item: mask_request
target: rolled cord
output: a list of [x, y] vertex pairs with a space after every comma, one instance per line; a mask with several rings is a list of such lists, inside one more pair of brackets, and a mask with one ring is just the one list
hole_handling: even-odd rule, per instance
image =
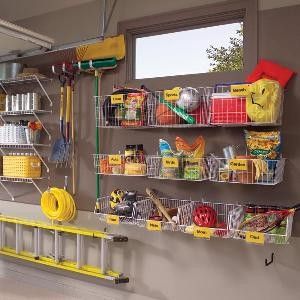
[[66, 190], [57, 188], [50, 188], [42, 194], [41, 201], [41, 208], [46, 217], [53, 221], [57, 221], [61, 222], [64, 221], [69, 222], [75, 218], [76, 214], [76, 208], [75, 203], [73, 198]]

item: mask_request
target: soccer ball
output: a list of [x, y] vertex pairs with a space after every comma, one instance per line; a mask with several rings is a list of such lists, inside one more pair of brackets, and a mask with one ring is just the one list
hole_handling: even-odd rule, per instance
[[117, 204], [122, 202], [126, 193], [124, 193], [126, 192], [120, 189], [117, 189], [112, 192], [111, 193], [109, 202], [110, 204], [111, 209], [113, 209], [114, 211], [114, 209]]

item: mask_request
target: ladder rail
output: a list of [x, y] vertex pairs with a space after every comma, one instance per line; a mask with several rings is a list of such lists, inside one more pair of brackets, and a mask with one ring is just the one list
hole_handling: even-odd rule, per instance
[[[104, 232], [74, 227], [44, 223], [0, 215], [0, 254], [9, 256], [61, 269], [112, 281], [117, 284], [130, 282], [128, 281], [130, 280], [121, 273], [113, 271], [109, 269], [109, 247], [110, 243], [119, 242], [127, 242], [128, 238], [124, 236], [109, 234]], [[85, 265], [83, 261], [84, 251], [84, 238], [88, 236], [99, 240], [100, 248], [100, 267]], [[70, 261], [63, 258], [63, 234], [69, 234], [76, 235], [76, 261]], [[53, 239], [54, 252], [52, 256], [44, 256], [41, 252], [41, 236], [44, 229], [52, 232], [54, 236]], [[23, 251], [23, 227], [25, 226], [33, 228], [33, 252]], [[7, 247], [5, 243], [6, 234], [5, 231], [5, 223], [15, 224], [15, 249]]]

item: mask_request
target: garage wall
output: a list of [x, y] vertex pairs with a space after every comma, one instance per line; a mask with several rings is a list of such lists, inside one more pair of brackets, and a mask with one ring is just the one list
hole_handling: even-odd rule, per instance
[[[294, 236], [290, 245], [281, 247], [268, 245], [264, 247], [252, 246], [236, 241], [213, 240], [209, 242], [196, 240], [184, 235], [175, 233], [149, 233], [144, 230], [125, 226], [110, 229], [129, 236], [130, 240], [124, 250], [113, 254], [116, 261], [115, 266], [124, 271], [131, 279], [130, 285], [117, 289], [109, 289], [110, 299], [130, 299], [127, 293], [124, 297], [123, 290], [133, 293], [138, 300], [139, 295], [155, 299], [224, 299], [299, 299], [300, 293], [298, 282], [300, 267], [298, 256], [300, 244], [299, 234], [300, 230], [300, 222], [296, 222]], [[298, 187], [300, 162], [298, 143], [300, 136], [297, 124], [297, 112], [300, 108], [300, 81], [299, 76], [292, 80], [286, 95], [283, 125], [284, 147], [284, 154], [289, 159], [285, 174], [286, 181], [281, 185], [273, 187], [262, 187], [205, 183], [185, 183], [161, 182], [144, 179], [134, 180], [127, 178], [118, 179], [104, 178], [102, 187], [104, 195], [115, 187], [134, 189], [143, 192], [146, 186], [152, 186], [170, 196], [198, 199], [203, 196], [212, 201], [235, 202], [251, 202], [293, 205], [300, 200], [300, 192]], [[300, 63], [298, 57], [300, 50], [300, 44], [297, 38], [300, 33], [300, 6], [259, 11], [259, 56], [275, 60], [300, 72]], [[94, 206], [94, 178], [90, 154], [94, 150], [93, 107], [91, 102], [92, 78], [83, 77], [77, 87], [78, 103], [79, 165], [80, 169], [78, 181], [80, 191], [77, 200], [80, 209], [91, 211]], [[159, 136], [171, 140], [179, 134], [191, 140], [200, 133], [206, 138], [209, 151], [234, 143], [243, 144], [242, 129], [228, 129], [150, 130], [139, 132], [127, 130], [126, 138], [124, 132], [112, 130], [101, 132], [104, 138], [103, 151], [122, 150], [126, 143], [144, 143], [146, 150], [150, 153], [156, 152], [156, 146]], [[58, 43], [68, 42], [96, 36], [98, 32], [97, 3], [93, 3], [22, 21], [21, 24], [56, 38]], [[113, 17], [109, 33], [115, 33], [117, 21], [170, 10], [200, 5], [200, 1], [145, 1], [127, 0], [119, 2], [117, 12]], [[38, 206], [0, 201], [0, 212], [31, 218], [44, 219]], [[76, 224], [96, 228], [102, 228], [93, 214], [86, 212], [80, 212]], [[109, 73], [104, 82], [103, 93], [110, 93], [112, 83], [122, 83], [122, 72]], [[275, 251], [275, 264], [267, 268], [264, 265], [264, 259]], [[38, 204], [38, 195], [32, 195], [25, 201]], [[199, 86], [196, 78], [190, 82], [181, 82], [181, 86], [190, 85]], [[261, 8], [270, 8], [271, 1], [261, 1]], [[242, 79], [233, 77], [223, 79], [228, 81]], [[97, 255], [93, 252], [91, 260], [97, 261]], [[281, 1], [271, 2], [280, 6]], [[205, 86], [214, 82], [204, 82]], [[155, 88], [165, 88], [165, 86], [155, 86]], [[174, 85], [179, 83], [174, 79]], [[207, 3], [212, 1], [201, 1]]]

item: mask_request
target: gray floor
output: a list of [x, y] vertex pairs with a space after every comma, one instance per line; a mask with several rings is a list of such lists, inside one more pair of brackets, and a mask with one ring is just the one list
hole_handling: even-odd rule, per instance
[[51, 299], [60, 300], [72, 300], [76, 299], [77, 300], [81, 298], [76, 298], [64, 295], [50, 288], [48, 289], [34, 286], [28, 283], [17, 281], [7, 278], [0, 278], [0, 300], [13, 300], [34, 299], [53, 300]]

